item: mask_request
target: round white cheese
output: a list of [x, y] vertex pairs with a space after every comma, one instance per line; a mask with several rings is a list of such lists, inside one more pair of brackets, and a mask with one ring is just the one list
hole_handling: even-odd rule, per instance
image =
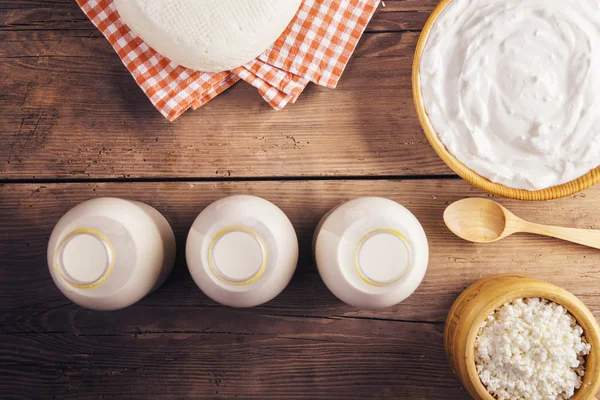
[[192, 69], [208, 72], [219, 72], [232, 69], [245, 64], [258, 56], [277, 40], [295, 15], [302, 0], [115, 0], [115, 4], [120, 15], [124, 22], [151, 47], [176, 63]]

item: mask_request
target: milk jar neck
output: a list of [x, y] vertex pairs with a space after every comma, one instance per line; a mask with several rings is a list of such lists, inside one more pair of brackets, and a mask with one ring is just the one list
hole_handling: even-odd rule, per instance
[[96, 287], [106, 280], [111, 273], [114, 266], [114, 252], [112, 244], [106, 236], [97, 230], [83, 228], [69, 232], [58, 245], [54, 260], [54, 267], [57, 274], [69, 285], [76, 288], [91, 288]]
[[401, 280], [409, 270], [412, 263], [412, 249], [410, 244], [404, 235], [397, 230], [389, 228], [379, 228], [371, 231], [361, 238], [356, 248], [354, 257], [356, 269], [360, 277], [366, 282], [375, 286], [384, 286], [393, 284]]
[[267, 247], [264, 239], [254, 230], [245, 226], [238, 225], [224, 229], [217, 233], [211, 242], [208, 251], [208, 263], [211, 270], [217, 277], [227, 283], [240, 286], [249, 284], [259, 279], [265, 270], [267, 263]]

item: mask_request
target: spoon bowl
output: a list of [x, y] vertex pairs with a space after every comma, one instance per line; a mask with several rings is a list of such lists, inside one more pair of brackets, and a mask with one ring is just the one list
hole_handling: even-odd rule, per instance
[[497, 241], [508, 236], [507, 227], [507, 216], [508, 210], [496, 202], [487, 199], [479, 198], [469, 198], [451, 204], [444, 212], [444, 221], [449, 229], [456, 235], [465, 240], [477, 243], [489, 243]]

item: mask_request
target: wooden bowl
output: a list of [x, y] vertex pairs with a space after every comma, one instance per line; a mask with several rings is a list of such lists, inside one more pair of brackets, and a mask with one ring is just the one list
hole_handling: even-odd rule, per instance
[[456, 173], [466, 181], [479, 188], [493, 194], [520, 200], [548, 200], [568, 196], [586, 189], [600, 181], [600, 167], [575, 180], [561, 185], [542, 190], [532, 191], [512, 188], [492, 182], [476, 173], [467, 167], [448, 151], [436, 133], [425, 109], [420, 83], [420, 65], [423, 52], [431, 31], [438, 17], [449, 3], [453, 0], [442, 0], [434, 10], [425, 25], [419, 39], [414, 57], [412, 78], [413, 96], [419, 120], [429, 142], [441, 159]]
[[444, 335], [446, 355], [453, 370], [469, 393], [475, 400], [494, 400], [480, 380], [475, 363], [475, 340], [484, 321], [490, 314], [503, 305], [516, 299], [534, 297], [547, 299], [561, 305], [567, 309], [583, 329], [585, 338], [591, 346], [591, 353], [585, 357], [585, 373], [582, 386], [575, 393], [571, 400], [583, 400], [594, 399], [600, 386], [600, 327], [589, 309], [571, 293], [552, 284], [521, 275], [498, 275], [478, 281], [463, 292], [454, 303], [447, 318]]

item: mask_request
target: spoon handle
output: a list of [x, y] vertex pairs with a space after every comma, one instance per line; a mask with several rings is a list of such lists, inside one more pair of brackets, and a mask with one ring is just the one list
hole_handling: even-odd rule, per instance
[[531, 233], [548, 236], [576, 243], [590, 247], [600, 249], [600, 230], [582, 229], [559, 227], [527, 223], [522, 226], [522, 232]]

